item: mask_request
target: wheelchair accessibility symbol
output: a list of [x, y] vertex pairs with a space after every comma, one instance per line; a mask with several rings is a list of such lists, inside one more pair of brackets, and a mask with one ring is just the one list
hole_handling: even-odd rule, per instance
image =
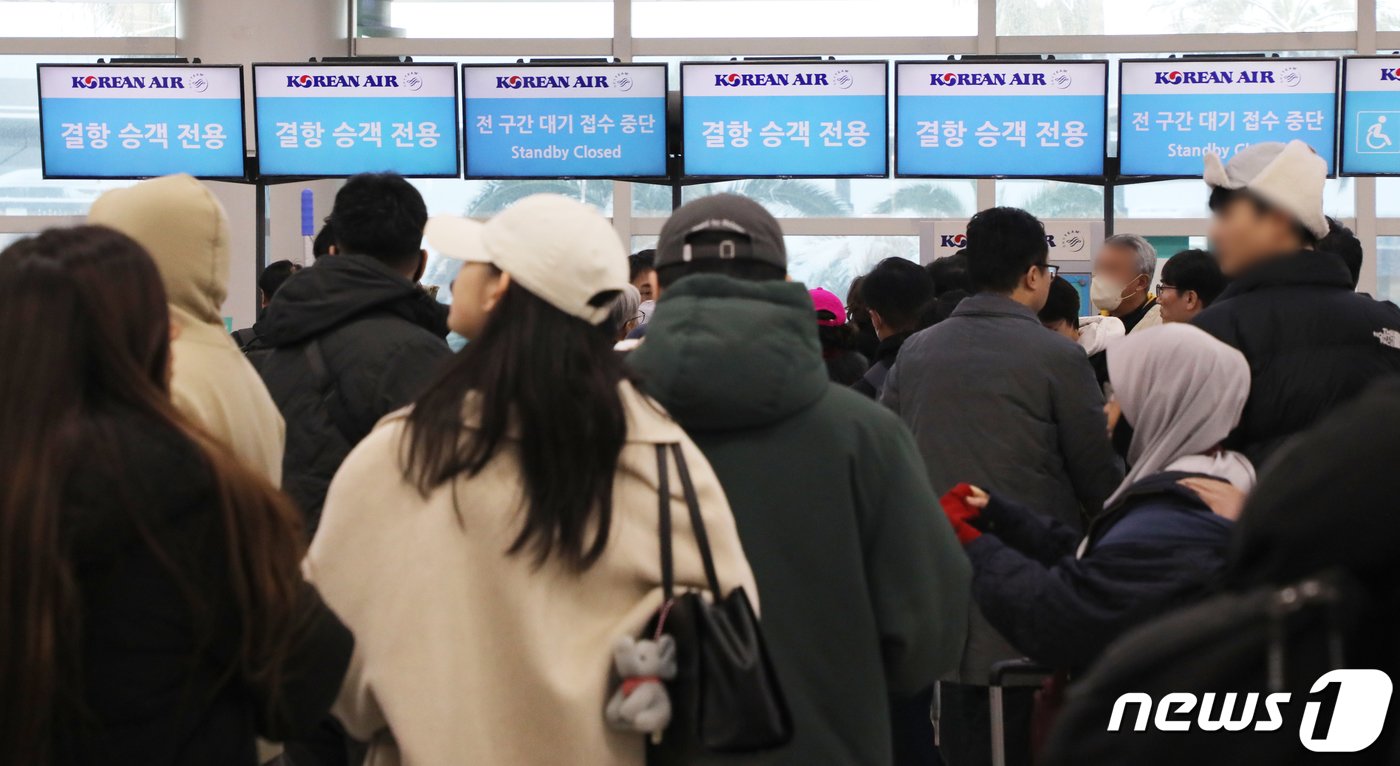
[[1356, 152], [1360, 154], [1400, 154], [1400, 144], [1396, 142], [1400, 137], [1400, 112], [1378, 111], [1359, 111], [1357, 117]]

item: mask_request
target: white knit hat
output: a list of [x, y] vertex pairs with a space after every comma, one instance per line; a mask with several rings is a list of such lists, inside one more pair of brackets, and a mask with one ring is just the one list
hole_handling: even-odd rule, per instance
[[1273, 205], [1292, 214], [1319, 239], [1327, 235], [1330, 228], [1323, 212], [1323, 191], [1327, 170], [1326, 162], [1307, 144], [1296, 139], [1285, 144], [1280, 142], [1265, 142], [1252, 145], [1240, 151], [1225, 165], [1215, 153], [1206, 153], [1204, 179], [1209, 186], [1233, 190], [1244, 189]]
[[424, 234], [429, 245], [447, 257], [468, 262], [493, 264], [530, 292], [560, 310], [596, 325], [609, 318], [613, 300], [599, 301], [596, 297], [603, 293], [619, 293], [629, 284], [627, 255], [615, 230], [601, 214], [581, 202], [557, 195], [539, 194], [522, 199], [484, 223], [454, 216], [436, 216], [429, 220]]

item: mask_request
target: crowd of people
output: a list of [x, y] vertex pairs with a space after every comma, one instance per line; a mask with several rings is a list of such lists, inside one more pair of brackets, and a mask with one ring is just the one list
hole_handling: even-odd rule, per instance
[[[609, 222], [586, 204], [549, 194], [528, 197], [486, 221], [429, 214], [416, 188], [392, 173], [350, 177], [317, 239], [315, 265], [270, 264], [261, 275], [258, 322], [230, 336], [220, 318], [229, 272], [228, 220], [208, 189], [180, 175], [105, 193], [83, 225], [16, 241], [0, 257], [0, 539], [0, 762], [19, 764], [801, 764], [946, 764], [1110, 763], [1247, 762], [1251, 752], [1288, 764], [1305, 758], [1295, 732], [1219, 739], [1104, 733], [1117, 691], [1158, 688], [1308, 691], [1315, 674], [1264, 673], [1265, 658], [1287, 650], [1298, 668], [1365, 667], [1395, 672], [1400, 587], [1387, 557], [1399, 540], [1383, 509], [1400, 488], [1400, 308], [1355, 292], [1362, 256], [1358, 239], [1321, 211], [1326, 165], [1301, 142], [1257, 145], [1206, 165], [1211, 251], [1183, 250], [1163, 263], [1146, 238], [1119, 233], [1098, 245], [1085, 317], [1077, 290], [1054, 272], [1041, 222], [1022, 209], [988, 208], [968, 221], [965, 251], [923, 266], [896, 257], [879, 262], [845, 295], [791, 281], [780, 224], [756, 201], [722, 193], [677, 208], [652, 249], [628, 257]], [[1339, 595], [1351, 619], [1312, 622], [1295, 645], [1266, 606], [1285, 590]], [[461, 265], [446, 303], [422, 287], [426, 246]], [[1365, 762], [1388, 763], [1400, 755], [1400, 724], [1389, 724]], [[739, 736], [756, 704], [774, 715], [770, 737]], [[675, 592], [705, 592], [713, 605], [695, 609]]]

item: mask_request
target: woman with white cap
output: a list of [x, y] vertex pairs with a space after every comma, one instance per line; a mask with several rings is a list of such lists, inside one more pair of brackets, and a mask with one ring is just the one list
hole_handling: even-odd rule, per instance
[[[634, 388], [613, 345], [609, 320], [614, 301], [628, 284], [627, 258], [613, 229], [597, 211], [561, 196], [537, 195], [523, 200], [485, 223], [446, 216], [430, 220], [425, 238], [440, 254], [466, 262], [454, 283], [450, 326], [471, 342], [414, 407], [388, 418], [348, 457], [332, 485], [306, 567], [326, 600], [356, 635], [356, 651], [335, 712], [353, 737], [369, 742], [375, 764], [530, 763], [642, 764], [643, 736], [610, 730], [603, 719], [615, 641], [638, 634], [662, 602], [658, 522], [661, 447], [677, 444], [691, 475], [720, 584], [756, 591], [727, 501], [707, 461], [665, 411]], [[675, 577], [680, 588], [700, 588], [706, 580], [675, 460], [668, 460]]]
[[1239, 502], [1255, 483], [1254, 468], [1244, 456], [1219, 446], [1238, 421], [1249, 393], [1250, 370], [1242, 354], [1192, 325], [1170, 324], [1133, 334], [1108, 348], [1107, 362], [1116, 400], [1109, 405], [1110, 429], [1119, 416], [1133, 426], [1128, 475], [1089, 524], [1087, 536], [997, 496], [963, 483], [943, 498], [943, 506], [974, 566], [973, 596], [988, 621], [1016, 647], [1038, 662], [1069, 671], [1081, 671], [1116, 637], [1137, 622], [1200, 594], [1221, 571]]

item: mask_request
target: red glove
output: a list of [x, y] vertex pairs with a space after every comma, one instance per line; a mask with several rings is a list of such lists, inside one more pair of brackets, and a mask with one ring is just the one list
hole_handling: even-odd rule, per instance
[[966, 545], [979, 537], [982, 533], [971, 524], [978, 518], [981, 510], [968, 504], [967, 500], [973, 493], [973, 487], [967, 483], [960, 483], [941, 498], [941, 504], [951, 524], [960, 543]]

